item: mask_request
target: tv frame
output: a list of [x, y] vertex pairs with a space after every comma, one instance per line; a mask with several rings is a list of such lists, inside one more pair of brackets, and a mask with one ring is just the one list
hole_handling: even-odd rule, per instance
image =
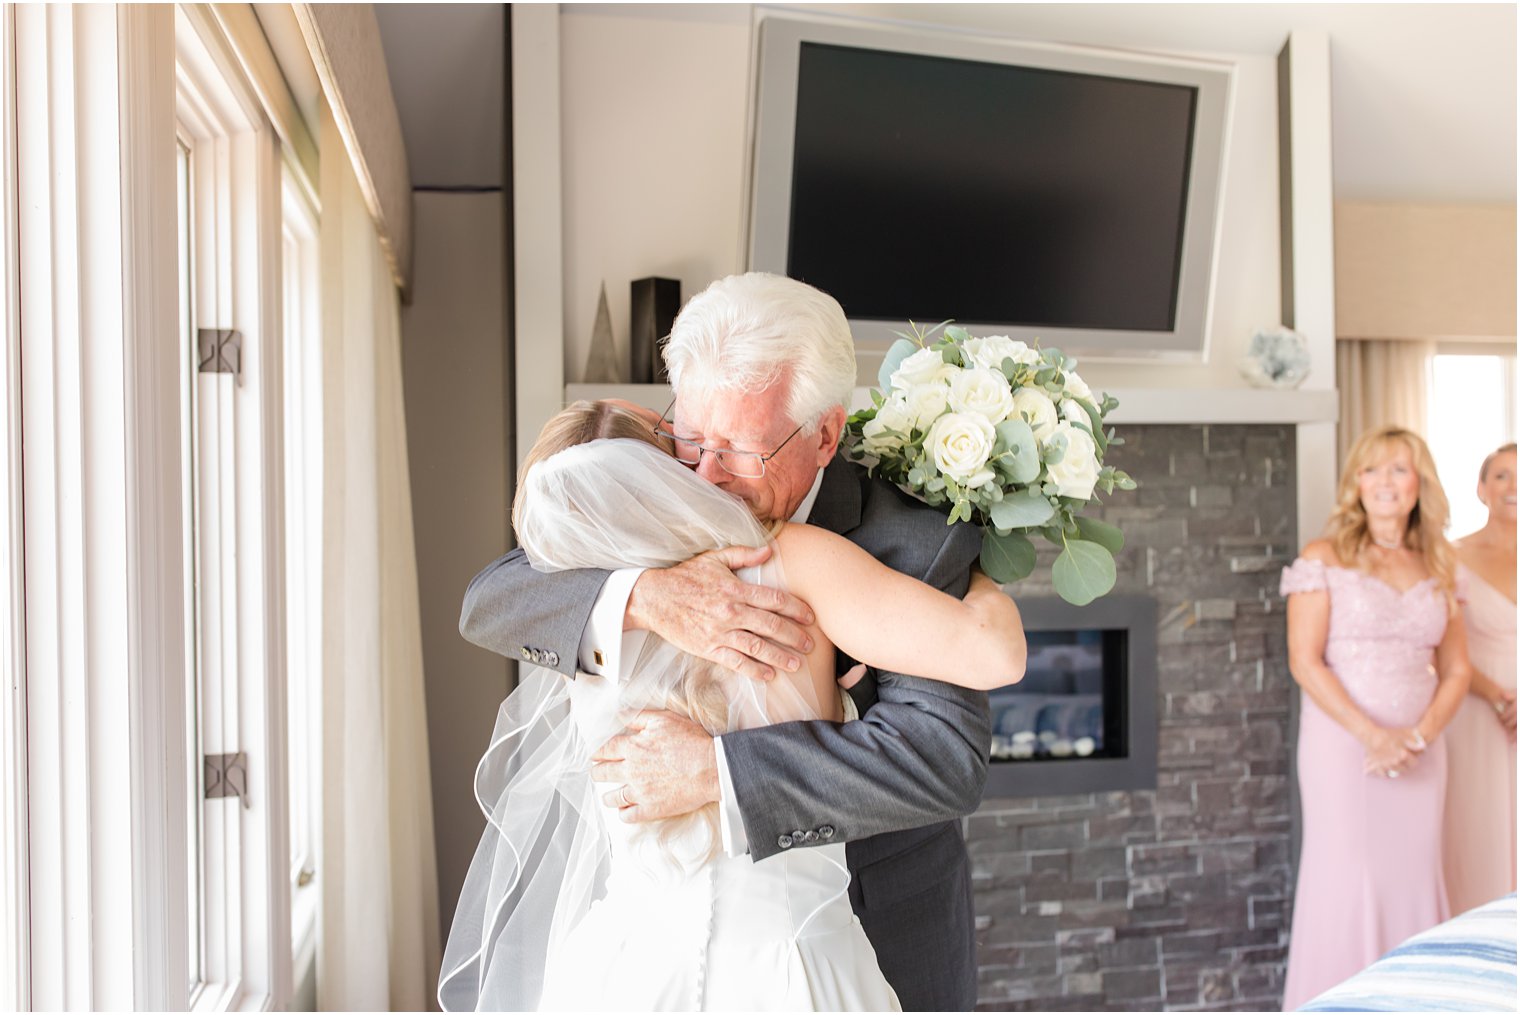
[[[1198, 89], [1173, 328], [1166, 332], [1029, 326], [1010, 322], [957, 320], [960, 325], [980, 334], [1002, 334], [1085, 358], [1106, 360], [1203, 362], [1207, 360], [1225, 155], [1228, 149], [1234, 68], [1226, 63], [934, 32], [928, 30], [767, 17], [760, 22], [754, 105], [746, 250], [749, 270], [787, 273], [799, 58], [803, 43], [813, 43], [932, 56], [1181, 85]], [[908, 326], [908, 321], [850, 318], [858, 353], [882, 354]]]

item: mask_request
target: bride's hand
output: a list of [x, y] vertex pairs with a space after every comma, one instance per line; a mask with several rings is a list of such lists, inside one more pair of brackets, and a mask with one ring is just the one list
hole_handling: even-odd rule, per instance
[[625, 616], [625, 629], [649, 629], [677, 648], [754, 679], [771, 680], [778, 671], [797, 672], [814, 643], [803, 627], [814, 622], [813, 613], [805, 602], [778, 589], [746, 583], [733, 575], [735, 570], [764, 563], [773, 550], [769, 546], [757, 548], [737, 547], [709, 551], [673, 567], [644, 570], [633, 586]]

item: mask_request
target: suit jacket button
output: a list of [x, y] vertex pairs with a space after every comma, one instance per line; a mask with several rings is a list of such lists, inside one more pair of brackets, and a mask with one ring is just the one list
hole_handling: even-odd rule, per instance
[[818, 832], [813, 830], [809, 830], [804, 833], [804, 842], [810, 844], [818, 841], [820, 836]]
[[529, 648], [523, 646], [520, 650], [521, 658], [524, 660], [531, 660], [532, 654]]
[[794, 842], [803, 842], [805, 838], [805, 834], [803, 830], [798, 829], [791, 832], [790, 834]]
[[823, 825], [818, 830], [818, 834], [825, 840], [831, 839], [836, 833], [834, 827], [829, 825]]
[[783, 849], [790, 848], [793, 844], [794, 841], [792, 836], [783, 833], [777, 840], [778, 846]]
[[559, 660], [557, 653], [550, 651], [545, 653], [544, 660], [547, 666], [558, 666]]

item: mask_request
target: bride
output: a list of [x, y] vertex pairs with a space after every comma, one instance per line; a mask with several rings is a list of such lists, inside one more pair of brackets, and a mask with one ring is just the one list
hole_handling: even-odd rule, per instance
[[489, 822], [464, 884], [444, 959], [438, 999], [443, 1010], [901, 1010], [848, 900], [844, 848], [828, 825], [804, 831], [796, 846], [758, 863], [722, 854], [716, 804], [664, 821], [630, 824], [602, 801], [589, 776], [593, 753], [649, 710], [671, 711], [701, 723], [711, 733], [801, 719], [853, 720], [854, 705], [835, 683], [835, 648], [867, 664], [982, 689], [1014, 682], [1023, 675], [1025, 645], [1015, 605], [991, 580], [977, 572], [963, 601], [890, 569], [843, 537], [806, 525], [762, 526], [743, 503], [678, 463], [653, 429], [658, 417], [625, 402], [578, 402], [549, 422], [525, 462], [512, 517], [519, 543], [537, 570], [670, 566], [712, 549], [775, 543], [769, 562], [740, 576], [789, 591], [813, 606], [815, 647], [799, 672], [765, 683], [741, 678], [652, 637], [619, 680], [580, 674], [573, 682], [546, 668], [526, 666], [518, 687], [503, 704], [489, 746], [476, 771], [475, 794]]

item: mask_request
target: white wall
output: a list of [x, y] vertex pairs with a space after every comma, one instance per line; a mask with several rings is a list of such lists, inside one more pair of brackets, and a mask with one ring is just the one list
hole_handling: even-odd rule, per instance
[[[745, 5], [563, 6], [560, 23], [562, 108], [565, 367], [567, 382], [582, 379], [599, 286], [605, 279], [619, 352], [627, 358], [629, 280], [654, 273], [681, 279], [686, 298], [717, 277], [742, 268], [741, 236], [745, 210], [753, 10]], [[1276, 54], [1173, 50], [1180, 55], [1229, 61], [1236, 71], [1223, 193], [1208, 363], [1193, 365], [1087, 363], [1083, 375], [1101, 387], [1244, 387], [1235, 367], [1255, 327], [1279, 323]], [[1149, 35], [1135, 45], [1157, 52]], [[1084, 45], [1085, 39], [1067, 34], [1060, 40]], [[1123, 45], [1109, 30], [1104, 45]]]
[[442, 927], [446, 935], [463, 880], [485, 822], [473, 796], [473, 771], [489, 739], [499, 704], [510, 690], [507, 659], [469, 644], [457, 633], [461, 606], [468, 580], [509, 546], [507, 371], [505, 355], [503, 196], [499, 193], [417, 193], [413, 194], [416, 247], [413, 302], [402, 307], [403, 377], [426, 685], [426, 700]]

